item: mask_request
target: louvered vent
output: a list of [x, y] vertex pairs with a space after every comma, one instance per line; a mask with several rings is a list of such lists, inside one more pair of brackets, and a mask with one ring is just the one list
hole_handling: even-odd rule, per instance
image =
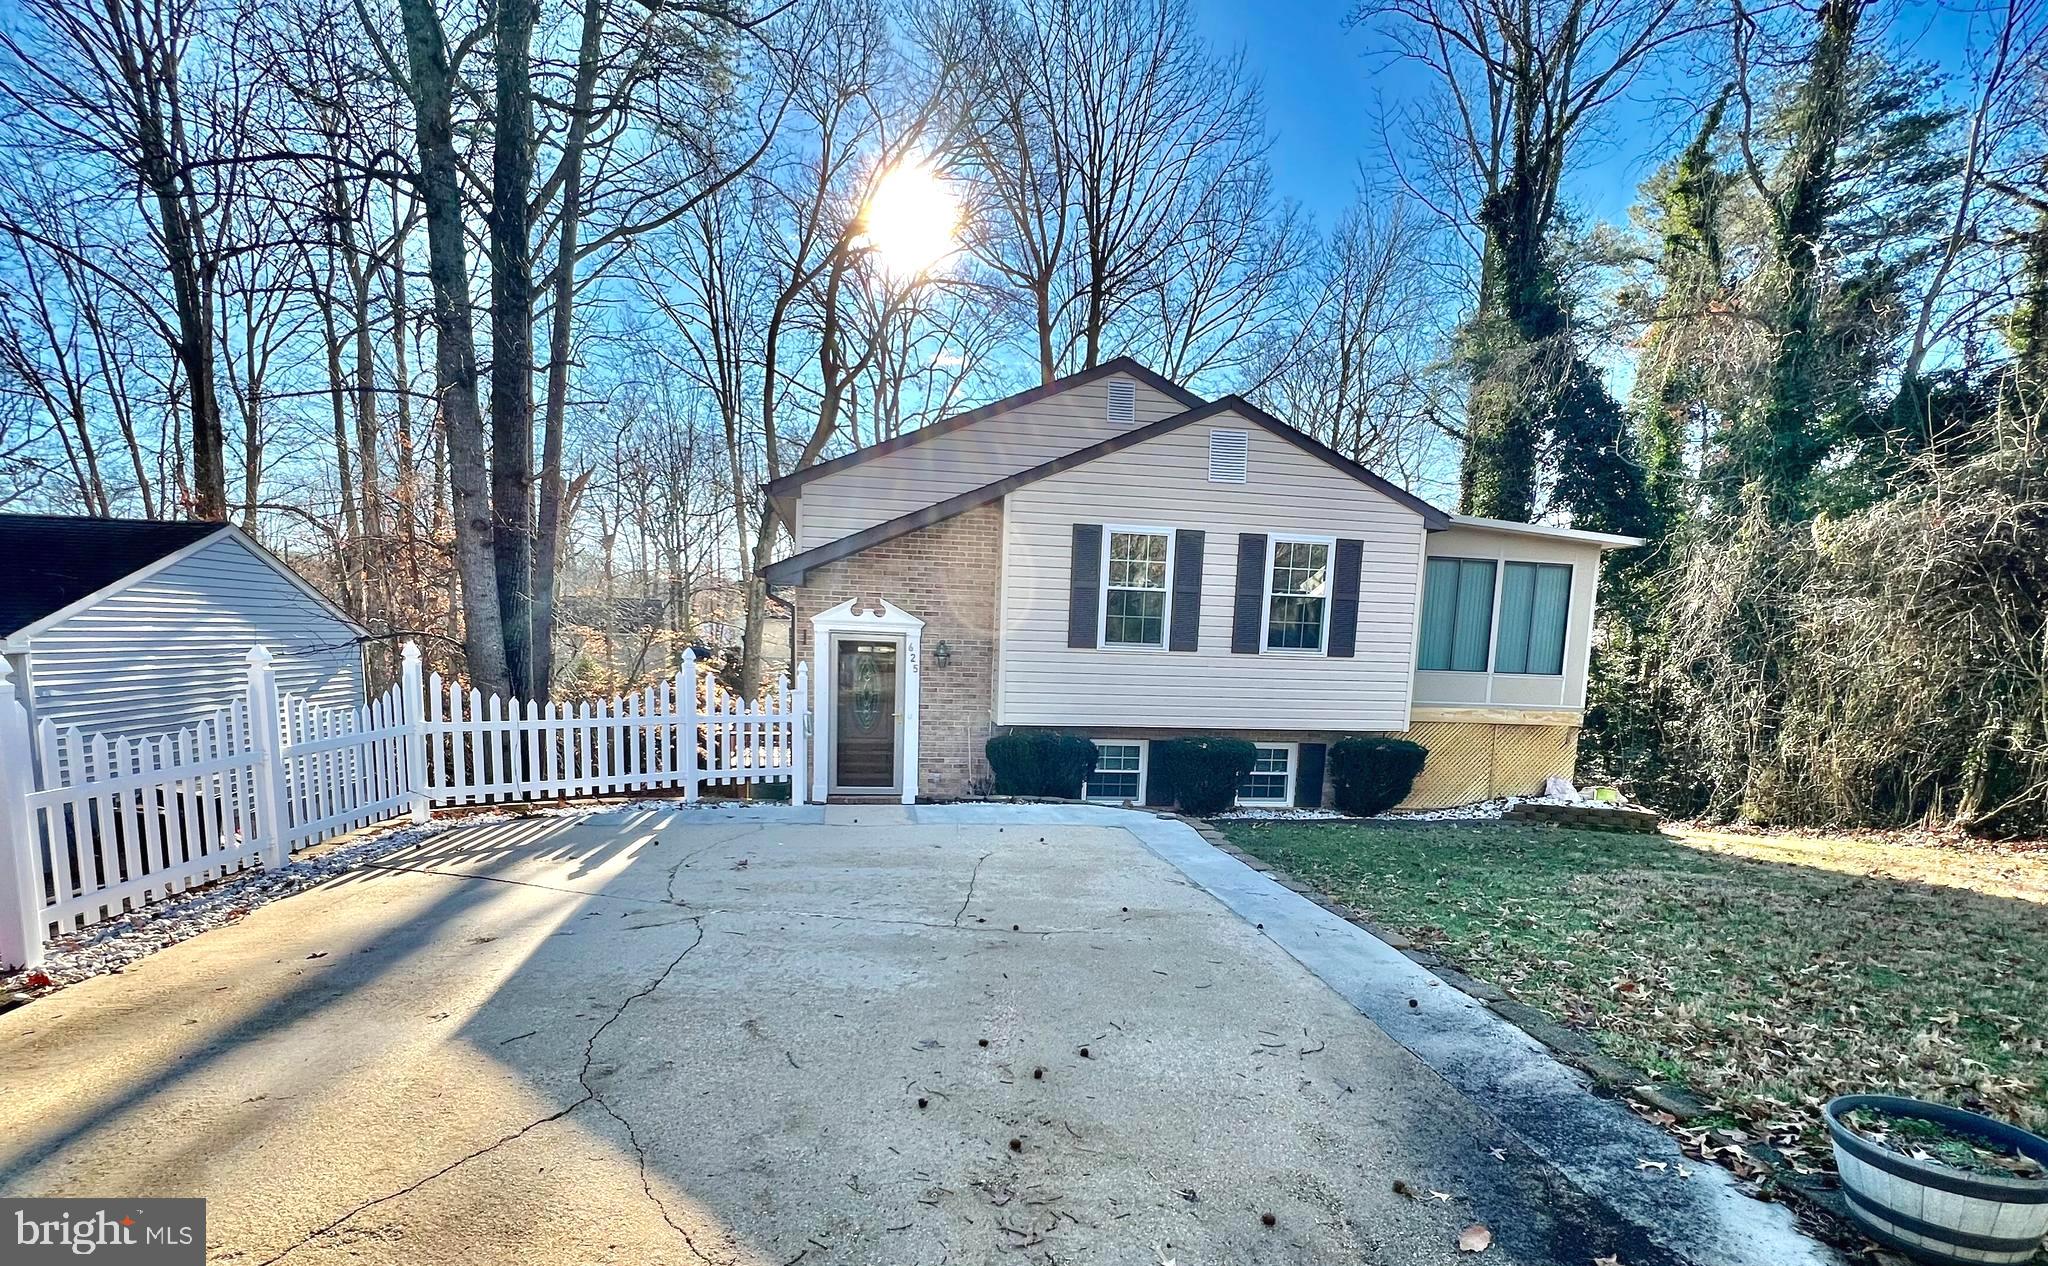
[[1112, 426], [1127, 427], [1133, 424], [1135, 415], [1135, 383], [1128, 379], [1116, 378], [1109, 381], [1107, 389], [1107, 420]]
[[1209, 481], [1220, 483], [1246, 483], [1248, 475], [1248, 432], [1240, 430], [1212, 430], [1209, 435]]

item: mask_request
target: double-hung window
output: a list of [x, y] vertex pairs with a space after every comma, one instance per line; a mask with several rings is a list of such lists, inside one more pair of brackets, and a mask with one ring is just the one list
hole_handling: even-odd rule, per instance
[[1424, 671], [1486, 672], [1488, 665], [1488, 647], [1492, 626], [1496, 563], [1488, 559], [1431, 558], [1427, 560], [1418, 665]]
[[1325, 540], [1274, 537], [1270, 544], [1264, 647], [1270, 651], [1323, 651], [1328, 611], [1328, 580], [1332, 542]]
[[1143, 740], [1099, 740], [1095, 741], [1097, 752], [1097, 763], [1084, 782], [1084, 799], [1116, 803], [1141, 801], [1143, 793], [1144, 762], [1146, 746]]
[[1164, 648], [1166, 637], [1172, 534], [1167, 530], [1111, 528], [1105, 532], [1105, 549], [1102, 646]]
[[1494, 658], [1494, 672], [1555, 676], [1562, 673], [1571, 581], [1571, 566], [1558, 564], [1522, 562], [1506, 562], [1502, 576], [1499, 619]]
[[1250, 806], [1285, 806], [1293, 803], [1294, 757], [1297, 749], [1295, 744], [1258, 744], [1257, 759], [1251, 769], [1241, 780], [1237, 794], [1238, 804]]

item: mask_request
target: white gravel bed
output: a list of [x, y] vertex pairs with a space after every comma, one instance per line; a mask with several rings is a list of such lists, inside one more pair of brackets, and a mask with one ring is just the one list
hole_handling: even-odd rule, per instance
[[1536, 796], [1513, 796], [1430, 810], [1394, 810], [1367, 818], [1357, 818], [1332, 809], [1241, 807], [1216, 815], [1218, 821], [1322, 821], [1335, 820], [1401, 822], [1478, 821], [1498, 820], [1515, 806], [1523, 803], [1601, 809], [1628, 808], [1624, 803], [1560, 796], [1540, 795]]

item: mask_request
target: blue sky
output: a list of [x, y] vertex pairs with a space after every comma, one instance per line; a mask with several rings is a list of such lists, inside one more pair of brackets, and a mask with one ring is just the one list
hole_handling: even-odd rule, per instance
[[[1250, 71], [1262, 83], [1274, 145], [1271, 156], [1280, 190], [1304, 205], [1325, 226], [1350, 202], [1360, 163], [1382, 171], [1388, 159], [1377, 118], [1381, 105], [1411, 100], [1430, 85], [1426, 70], [1383, 53], [1384, 43], [1370, 30], [1351, 27], [1345, 20], [1354, 0], [1193, 0], [1198, 25], [1215, 46], [1243, 51]], [[1606, 123], [1611, 141], [1588, 149], [1568, 184], [1576, 208], [1602, 220], [1623, 221], [1641, 180], [1681, 143], [1683, 102], [1692, 81], [1674, 72], [1640, 86], [1636, 99], [1618, 104]], [[1915, 0], [1874, 10], [1870, 26], [1881, 24], [1892, 47], [1954, 69], [1963, 65], [1972, 4]]]

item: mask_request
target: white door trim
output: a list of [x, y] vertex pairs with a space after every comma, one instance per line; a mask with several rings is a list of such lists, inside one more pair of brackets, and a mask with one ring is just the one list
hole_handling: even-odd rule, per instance
[[812, 784], [816, 803], [825, 803], [831, 793], [832, 734], [837, 695], [836, 660], [831, 644], [837, 637], [892, 637], [901, 641], [903, 649], [898, 668], [901, 702], [896, 715], [903, 730], [899, 745], [901, 802], [914, 804], [918, 792], [919, 716], [922, 620], [884, 600], [856, 598], [813, 615], [813, 702]]

